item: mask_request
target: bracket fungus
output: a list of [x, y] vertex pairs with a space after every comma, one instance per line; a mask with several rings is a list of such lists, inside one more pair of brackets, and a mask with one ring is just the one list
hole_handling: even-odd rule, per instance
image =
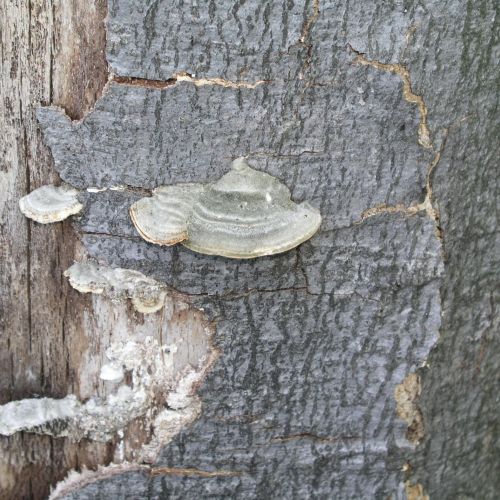
[[45, 185], [33, 191], [19, 200], [19, 206], [22, 213], [27, 217], [43, 224], [51, 223], [61, 221], [72, 215], [79, 213], [84, 206], [78, 201], [78, 190], [66, 185], [57, 186], [51, 185]]
[[147, 241], [161, 245], [171, 245], [180, 243], [196, 252], [239, 259], [245, 259], [286, 252], [312, 237], [319, 228], [321, 221], [320, 212], [306, 202], [297, 204], [292, 201], [290, 190], [277, 179], [266, 173], [252, 169], [242, 157], [233, 161], [231, 170], [216, 182], [205, 184], [184, 184], [157, 187], [152, 197], [140, 199], [130, 207], [130, 216], [139, 234]]
[[106, 266], [100, 266], [92, 262], [76, 262], [64, 272], [72, 287], [82, 293], [104, 294], [114, 300], [129, 298], [137, 311], [143, 313], [153, 313], [159, 310], [164, 306], [166, 295], [166, 289], [162, 284], [153, 279], [146, 276], [138, 271], [128, 269], [114, 268]]

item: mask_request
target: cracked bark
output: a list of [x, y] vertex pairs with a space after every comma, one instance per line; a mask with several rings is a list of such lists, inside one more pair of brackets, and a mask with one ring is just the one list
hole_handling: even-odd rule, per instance
[[427, 122], [427, 116], [428, 112], [423, 97], [414, 93], [412, 89], [411, 79], [408, 69], [404, 66], [400, 64], [386, 64], [379, 61], [371, 60], [367, 59], [364, 54], [356, 50], [349, 45], [350, 49], [357, 55], [354, 63], [367, 66], [371, 66], [377, 69], [390, 72], [399, 76], [403, 83], [403, 97], [408, 102], [417, 105], [420, 116], [420, 121], [418, 129], [418, 138], [419, 144], [426, 148], [433, 150], [430, 131]]
[[[1, 127], [6, 146], [0, 171], [1, 243], [1, 356], [8, 375], [2, 379], [2, 402], [38, 395], [58, 398], [79, 389], [78, 375], [89, 360], [81, 354], [89, 342], [98, 350], [103, 324], [156, 330], [126, 307], [97, 302], [72, 291], [60, 276], [74, 258], [93, 257], [111, 266], [135, 269], [164, 282], [212, 321], [220, 357], [199, 389], [203, 414], [165, 447], [153, 466], [108, 467], [116, 446], [24, 434], [2, 439], [1, 498], [40, 498], [71, 469], [105, 467], [65, 483], [58, 498], [267, 498], [436, 498], [494, 498], [498, 490], [498, 416], [490, 396], [498, 391], [497, 246], [495, 194], [495, 98], [494, 91], [496, 8], [492, 1], [482, 0], [464, 10], [459, 0], [373, 4], [359, 1], [237, 2], [178, 3], [171, 1], [108, 0], [107, 31], [103, 30], [105, 1], [87, 3], [36, 1], [26, 6], [2, 5], [3, 32], [2, 89], [6, 110]], [[129, 205], [159, 184], [212, 181], [227, 171], [231, 159], [241, 155], [290, 186], [294, 200], [309, 200], [322, 211], [323, 227], [311, 241], [284, 255], [242, 262], [194, 254], [185, 248], [160, 248], [139, 239], [127, 215]], [[30, 189], [61, 179], [83, 190], [84, 213], [72, 220], [47, 228], [25, 221], [16, 209], [17, 199]], [[417, 376], [419, 390], [394, 391]], [[40, 101], [46, 106], [37, 112], [44, 140], [36, 128], [35, 110]], [[142, 434], [133, 426], [125, 440]]]
[[254, 82], [256, 83], [240, 82], [236, 82], [220, 78], [195, 78], [191, 75], [185, 72], [181, 72], [164, 81], [133, 77], [115, 75], [111, 75], [110, 81], [123, 85], [133, 86], [154, 89], [164, 89], [170, 86], [174, 85], [178, 82], [188, 82], [194, 84], [195, 86], [210, 85], [218, 85], [227, 88], [235, 89], [242, 88], [252, 89], [264, 83], [269, 83], [269, 81], [261, 80]]

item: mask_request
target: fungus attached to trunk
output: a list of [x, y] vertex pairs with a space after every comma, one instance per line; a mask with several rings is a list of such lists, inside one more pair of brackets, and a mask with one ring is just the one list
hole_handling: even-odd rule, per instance
[[306, 202], [299, 204], [292, 202], [289, 189], [269, 174], [252, 169], [242, 157], [233, 162], [231, 171], [212, 184], [183, 184], [156, 188], [152, 197], [139, 200], [130, 209], [131, 218], [140, 235], [147, 241], [162, 245], [172, 245], [179, 242], [191, 249], [200, 253], [243, 259], [281, 253], [293, 248], [312, 237], [321, 224], [321, 217], [318, 211]]
[[153, 313], [159, 310], [164, 306], [166, 294], [165, 286], [153, 279], [148, 277], [137, 271], [98, 265], [92, 262], [76, 262], [63, 274], [69, 278], [71, 286], [82, 293], [104, 294], [115, 300], [130, 298], [136, 311], [143, 313]]
[[204, 185], [191, 183], [172, 186], [162, 186], [155, 189], [152, 197], [143, 198], [132, 205], [130, 209], [130, 215], [135, 226], [142, 237], [149, 242], [162, 245], [172, 245], [187, 239], [187, 220], [192, 211], [192, 207], [197, 201], [205, 188]]
[[[157, 339], [148, 336], [143, 341], [131, 340], [112, 344], [105, 352], [109, 363], [102, 366], [100, 379], [120, 385], [105, 398], [93, 397], [85, 402], [80, 402], [73, 393], [61, 399], [45, 398], [33, 398], [10, 402], [0, 406], [0, 435], [9, 436], [21, 431], [58, 436], [67, 436], [76, 442], [84, 438], [105, 442], [110, 440], [133, 420], [144, 416], [146, 428], [152, 425], [155, 429], [152, 439], [142, 450], [142, 458], [150, 460], [155, 456], [161, 446], [167, 442], [180, 430], [198, 416], [201, 410], [201, 404], [195, 394], [196, 387], [213, 361], [216, 354], [212, 351], [201, 357], [197, 367], [187, 364], [180, 372], [175, 367], [176, 348], [171, 345], [160, 345]], [[119, 375], [127, 371], [131, 378], [131, 386]]]
[[72, 215], [79, 213], [84, 206], [78, 201], [78, 191], [70, 186], [64, 185], [59, 186], [49, 185], [45, 185], [33, 191], [19, 200], [19, 206], [22, 213], [27, 217], [43, 224], [51, 223], [61, 221]]

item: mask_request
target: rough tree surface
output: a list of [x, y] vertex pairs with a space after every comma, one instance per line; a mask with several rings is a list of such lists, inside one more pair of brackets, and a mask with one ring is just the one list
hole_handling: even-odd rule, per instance
[[[58, 397], [74, 392], [84, 399], [94, 388], [83, 389], [86, 357], [79, 352], [98, 343], [98, 321], [142, 321], [129, 311], [113, 309], [70, 290], [60, 275], [74, 258], [93, 258], [108, 265], [138, 270], [174, 288], [214, 326], [213, 345], [221, 354], [199, 388], [202, 414], [166, 445], [152, 466], [106, 470], [68, 486], [59, 498], [427, 498], [496, 498], [500, 489], [498, 396], [500, 384], [498, 216], [498, 137], [497, 66], [500, 61], [498, 6], [494, 0], [437, 0], [384, 2], [307, 0], [273, 2], [141, 0], [111, 0], [84, 7], [39, 1], [22, 8], [12, 2], [0, 9], [6, 29], [2, 65], [5, 112], [1, 130], [6, 144], [0, 172], [0, 223], [4, 270], [1, 283], [2, 402], [40, 395]], [[321, 211], [323, 223], [314, 239], [283, 255], [240, 261], [196, 254], [182, 247], [163, 248], [143, 241], [132, 226], [127, 207], [157, 185], [218, 180], [237, 156], [246, 156], [251, 166], [274, 175], [289, 187], [296, 202], [307, 200]], [[40, 498], [72, 468], [116, 462], [116, 441], [106, 445], [25, 434], [2, 439], [4, 488], [9, 495]], [[83, 215], [49, 228], [25, 221], [17, 210], [17, 199], [31, 189], [55, 180], [57, 173], [63, 181], [82, 190]], [[79, 34], [61, 33], [63, 20], [86, 18]], [[76, 49], [64, 37], [85, 39]], [[56, 469], [40, 479], [40, 467]], [[24, 470], [30, 486], [18, 484]], [[42, 60], [30, 66], [38, 49]], [[109, 188], [87, 193], [86, 188]]]

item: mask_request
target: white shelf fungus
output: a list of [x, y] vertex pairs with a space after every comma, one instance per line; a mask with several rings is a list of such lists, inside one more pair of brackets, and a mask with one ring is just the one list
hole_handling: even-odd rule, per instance
[[80, 292], [87, 293], [103, 294], [114, 300], [131, 299], [134, 307], [139, 313], [153, 313], [159, 310], [164, 306], [166, 295], [166, 289], [162, 284], [137, 271], [126, 269], [101, 266], [92, 262], [76, 262], [63, 273], [68, 278], [71, 286]]
[[152, 197], [139, 200], [130, 207], [131, 218], [139, 234], [147, 241], [161, 245], [172, 245], [179, 242], [196, 252], [233, 258], [244, 259], [280, 253], [293, 248], [312, 237], [319, 228], [321, 221], [320, 213], [306, 202], [299, 204], [293, 203], [289, 189], [269, 174], [252, 169], [242, 157], [233, 162], [231, 170], [216, 182], [208, 184], [184, 184], [160, 187], [154, 190]]
[[73, 394], [63, 399], [58, 400], [49, 398], [25, 399], [18, 401], [13, 401], [0, 406], [0, 435], [4, 435], [9, 436], [21, 430], [32, 429], [43, 426], [51, 422], [67, 420], [75, 417], [77, 414], [81, 405]]
[[59, 186], [49, 185], [45, 185], [33, 191], [19, 200], [19, 206], [22, 213], [27, 217], [37, 222], [44, 224], [61, 221], [72, 215], [79, 213], [84, 206], [78, 201], [78, 191], [70, 186], [64, 185]]
[[152, 197], [144, 198], [133, 204], [130, 209], [131, 218], [140, 235], [147, 241], [163, 245], [172, 245], [187, 239], [187, 214], [191, 213], [193, 206], [206, 188], [200, 184], [181, 184], [172, 186], [162, 186], [155, 189]]

